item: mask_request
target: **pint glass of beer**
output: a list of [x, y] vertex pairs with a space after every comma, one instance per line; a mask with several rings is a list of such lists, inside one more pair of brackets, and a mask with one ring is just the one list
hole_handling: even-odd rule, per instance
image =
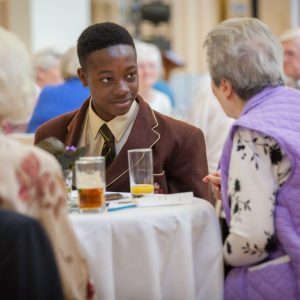
[[83, 157], [77, 160], [75, 164], [76, 176], [76, 186], [78, 191], [79, 201], [79, 208], [81, 212], [94, 212], [92, 211], [100, 212], [104, 211], [105, 207], [105, 157]]

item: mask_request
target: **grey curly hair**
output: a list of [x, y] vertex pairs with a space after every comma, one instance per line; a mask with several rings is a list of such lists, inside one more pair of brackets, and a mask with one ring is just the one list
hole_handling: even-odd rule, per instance
[[208, 65], [212, 79], [217, 87], [220, 85], [222, 79], [227, 79], [232, 85], [236, 93], [242, 100], [246, 101], [251, 97], [268, 85], [274, 86], [283, 84], [283, 49], [279, 40], [264, 23], [254, 18], [233, 18], [225, 21], [216, 26], [207, 36], [204, 43]]

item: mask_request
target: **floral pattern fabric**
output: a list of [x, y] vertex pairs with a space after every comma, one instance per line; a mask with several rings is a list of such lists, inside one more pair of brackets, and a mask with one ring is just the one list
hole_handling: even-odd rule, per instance
[[233, 266], [243, 266], [249, 264], [253, 264], [263, 260], [268, 256], [268, 252], [276, 247], [274, 228], [274, 220], [275, 198], [278, 189], [287, 179], [291, 170], [291, 165], [288, 158], [278, 145], [276, 141], [269, 137], [256, 132], [243, 128], [239, 128], [235, 133], [231, 155], [229, 169], [229, 185], [228, 193], [231, 212], [230, 231], [224, 245], [224, 256], [227, 263]]
[[66, 299], [85, 299], [87, 291], [88, 277], [87, 265], [84, 259], [67, 215], [66, 194], [61, 170], [55, 159], [50, 155], [36, 147], [23, 145], [0, 134], [0, 162], [1, 166], [0, 179], [0, 207], [12, 210], [39, 220], [45, 229], [48, 235], [53, 247], [63, 286]]

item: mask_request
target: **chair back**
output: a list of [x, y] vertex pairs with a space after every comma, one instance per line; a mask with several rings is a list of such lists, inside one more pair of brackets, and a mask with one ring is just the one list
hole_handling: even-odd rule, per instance
[[48, 300], [59, 299], [64, 299], [59, 275], [52, 247], [44, 230], [39, 222], [26, 216], [11, 211], [0, 209], [0, 255], [1, 259], [0, 268], [0, 299], [29, 300], [37, 300], [41, 299]]

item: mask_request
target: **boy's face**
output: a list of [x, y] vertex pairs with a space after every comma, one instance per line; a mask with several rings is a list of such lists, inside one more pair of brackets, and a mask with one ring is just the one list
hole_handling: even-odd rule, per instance
[[138, 75], [136, 58], [136, 54], [134, 48], [128, 45], [117, 45], [92, 52], [86, 59], [86, 67], [78, 69], [78, 75], [83, 85], [89, 87], [92, 98], [92, 105], [94, 110], [100, 118], [107, 122], [117, 116], [123, 115], [127, 113], [137, 95], [138, 89]]

